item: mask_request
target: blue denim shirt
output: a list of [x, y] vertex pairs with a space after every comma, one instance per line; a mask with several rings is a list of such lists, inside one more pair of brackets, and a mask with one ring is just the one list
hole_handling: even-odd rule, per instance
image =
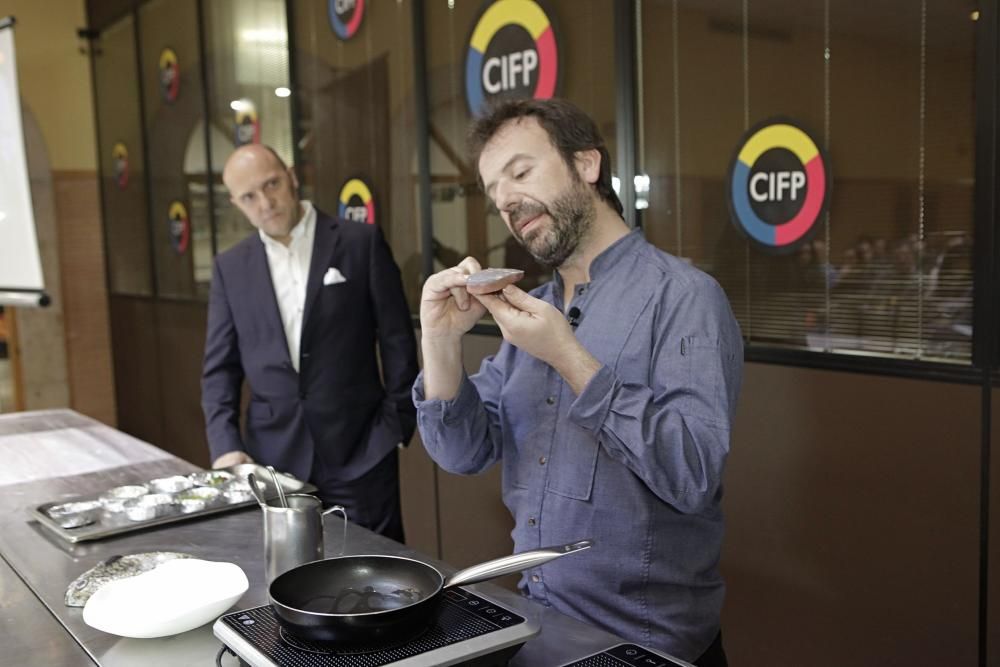
[[[454, 400], [424, 400], [422, 374], [413, 388], [420, 432], [428, 453], [444, 470], [465, 474], [480, 473], [498, 461], [503, 463], [502, 498], [515, 519], [515, 552], [593, 537], [595, 547], [525, 572], [520, 589], [533, 599], [631, 640], [693, 661], [708, 647], [719, 629], [724, 586], [718, 570], [723, 531], [721, 482], [742, 374], [742, 336], [723, 291], [711, 277], [652, 246], [636, 230], [612, 245], [591, 263], [591, 283], [577, 286], [570, 306], [580, 309], [576, 338], [603, 365], [578, 397], [553, 368], [504, 341], [496, 355], [485, 360], [476, 376], [464, 379]], [[563, 285], [558, 276], [532, 293], [563, 311]]]

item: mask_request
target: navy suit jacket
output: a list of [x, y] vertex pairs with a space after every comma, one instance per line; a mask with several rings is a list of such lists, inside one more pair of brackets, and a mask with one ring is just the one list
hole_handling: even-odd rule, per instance
[[[303, 480], [312, 480], [314, 457], [320, 457], [328, 481], [355, 480], [383, 459], [399, 443], [408, 443], [415, 429], [415, 412], [410, 393], [418, 369], [414, 331], [398, 268], [378, 227], [334, 218], [318, 211], [303, 316], [299, 373], [292, 366], [270, 274], [264, 243], [256, 233], [215, 258], [211, 287], [202, 382], [202, 402], [212, 460], [229, 451], [245, 450], [255, 461], [272, 465]], [[244, 438], [240, 429], [241, 385], [245, 377], [250, 391]], [[323, 286], [323, 276], [334, 266], [347, 280]]]

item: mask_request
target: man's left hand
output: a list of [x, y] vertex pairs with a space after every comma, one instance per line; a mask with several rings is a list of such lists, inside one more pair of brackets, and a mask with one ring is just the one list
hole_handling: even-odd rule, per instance
[[549, 303], [533, 297], [514, 285], [509, 285], [499, 293], [475, 296], [489, 311], [498, 325], [504, 338], [513, 345], [555, 368], [578, 394], [600, 367], [600, 363], [580, 344], [563, 314]]
[[578, 344], [568, 323], [561, 313], [549, 303], [533, 297], [515, 286], [509, 285], [500, 292], [475, 296], [489, 311], [498, 325], [504, 338], [516, 347], [549, 364], [555, 366], [555, 362], [568, 346]]

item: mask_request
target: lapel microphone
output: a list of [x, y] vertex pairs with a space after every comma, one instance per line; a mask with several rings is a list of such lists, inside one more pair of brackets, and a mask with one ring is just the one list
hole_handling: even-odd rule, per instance
[[574, 306], [575, 307], [571, 307], [567, 313], [567, 318], [569, 323], [571, 327], [575, 328], [579, 325], [582, 314], [578, 307]]

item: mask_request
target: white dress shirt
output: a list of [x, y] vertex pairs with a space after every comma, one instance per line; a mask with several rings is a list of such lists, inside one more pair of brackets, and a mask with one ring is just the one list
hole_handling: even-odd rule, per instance
[[260, 238], [264, 244], [273, 287], [286, 338], [291, 363], [298, 373], [300, 365], [300, 344], [306, 292], [315, 232], [316, 212], [310, 201], [301, 201], [303, 216], [290, 232], [291, 239], [288, 247], [259, 230]]

